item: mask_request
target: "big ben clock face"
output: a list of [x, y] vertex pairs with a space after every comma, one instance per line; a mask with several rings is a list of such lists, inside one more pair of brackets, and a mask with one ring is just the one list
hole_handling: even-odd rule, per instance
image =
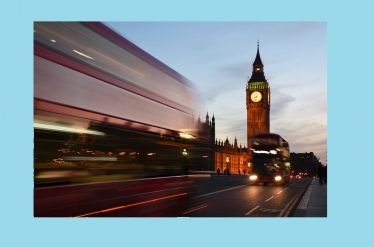
[[260, 92], [256, 91], [252, 93], [251, 96], [251, 100], [254, 102], [259, 102], [261, 100], [262, 96]]

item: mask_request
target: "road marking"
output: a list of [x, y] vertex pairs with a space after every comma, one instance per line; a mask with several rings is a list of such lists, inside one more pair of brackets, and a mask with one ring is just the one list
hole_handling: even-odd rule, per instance
[[260, 211], [265, 212], [275, 213], [280, 211], [282, 210], [276, 209], [269, 209], [261, 208]]
[[266, 202], [272, 199], [273, 198], [275, 197], [273, 196], [264, 201]]
[[246, 185], [242, 185], [240, 186], [239, 186], [227, 189], [214, 192], [205, 194], [199, 196], [193, 197], [196, 198], [202, 197], [206, 196], [222, 192], [238, 188], [245, 186], [248, 186]]
[[288, 217], [294, 205], [296, 204], [297, 200], [301, 194], [303, 194], [308, 186], [309, 186], [309, 183], [308, 183], [303, 186], [303, 189], [299, 190], [289, 202], [277, 217]]
[[258, 208], [261, 206], [257, 206], [251, 210], [244, 215], [249, 215], [250, 214]]
[[283, 192], [283, 189], [282, 191], [280, 191], [276, 194], [279, 194]]

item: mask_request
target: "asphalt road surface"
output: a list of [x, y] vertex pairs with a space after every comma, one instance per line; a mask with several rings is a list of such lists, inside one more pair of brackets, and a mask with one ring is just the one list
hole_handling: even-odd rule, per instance
[[[237, 184], [242, 178], [235, 177], [231, 178], [222, 177], [213, 179], [211, 182], [205, 185], [205, 191], [208, 190], [206, 187], [211, 187], [210, 192], [206, 191], [191, 198], [188, 207], [183, 211], [181, 216], [192, 217], [283, 217], [292, 216], [292, 211], [297, 204], [310, 181], [310, 178], [296, 179], [291, 179], [290, 183], [283, 185], [272, 184], [266, 185], [251, 185], [247, 183]], [[226, 179], [225, 185], [216, 186]]]
[[291, 179], [289, 183], [282, 185], [271, 184], [267, 185], [251, 185], [247, 175], [225, 176], [202, 175], [197, 175], [127, 181], [78, 185], [59, 186], [34, 189], [34, 217], [41, 217], [290, 217], [310, 182], [312, 178]]

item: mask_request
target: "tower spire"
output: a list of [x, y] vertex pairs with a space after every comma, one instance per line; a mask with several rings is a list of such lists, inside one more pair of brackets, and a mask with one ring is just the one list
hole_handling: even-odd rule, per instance
[[264, 66], [261, 59], [259, 51], [259, 39], [257, 43], [258, 47], [257, 52], [255, 59], [253, 63], [252, 70], [252, 75], [250, 79], [249, 78], [248, 83], [253, 82], [264, 82], [266, 81], [263, 70]]
[[259, 66], [263, 67], [263, 66], [260, 55], [259, 50], [259, 39], [257, 43], [258, 45], [258, 47], [256, 56], [255, 60], [253, 64], [254, 66], [257, 65], [256, 67]]

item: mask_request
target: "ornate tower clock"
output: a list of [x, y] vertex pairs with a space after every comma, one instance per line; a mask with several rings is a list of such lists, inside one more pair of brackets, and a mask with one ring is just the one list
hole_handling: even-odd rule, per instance
[[255, 60], [253, 64], [253, 69], [251, 77], [247, 83], [246, 92], [247, 123], [247, 145], [250, 149], [250, 136], [257, 133], [262, 133], [270, 131], [270, 89], [269, 85], [265, 77], [262, 63], [259, 52], [259, 43]]

